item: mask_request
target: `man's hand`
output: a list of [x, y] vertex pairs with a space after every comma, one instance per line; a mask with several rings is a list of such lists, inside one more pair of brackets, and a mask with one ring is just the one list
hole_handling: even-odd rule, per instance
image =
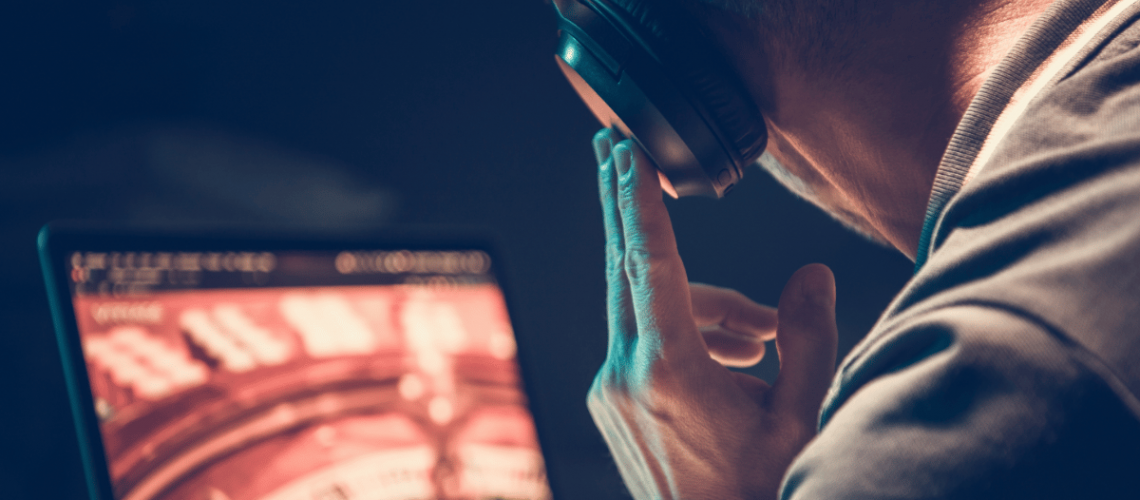
[[[636, 499], [726, 500], [775, 498], [782, 476], [793, 458], [814, 435], [817, 413], [834, 371], [836, 348], [833, 277], [824, 265], [810, 265], [796, 272], [785, 287], [776, 312], [753, 303], [736, 292], [703, 285], [688, 285], [654, 167], [637, 145], [606, 129], [596, 134], [594, 144], [600, 166], [600, 189], [605, 219], [608, 296], [609, 345], [607, 358], [589, 392], [588, 407], [609, 445], [624, 480]], [[732, 365], [752, 364], [763, 355], [763, 340], [775, 336], [781, 369], [772, 387], [757, 378], [729, 371], [712, 357]]]
[[689, 290], [695, 321], [703, 337], [710, 356], [724, 366], [743, 367], [753, 366], [761, 360], [765, 353], [765, 342], [776, 337], [778, 316], [776, 309], [755, 303], [737, 291], [698, 283], [689, 283]]

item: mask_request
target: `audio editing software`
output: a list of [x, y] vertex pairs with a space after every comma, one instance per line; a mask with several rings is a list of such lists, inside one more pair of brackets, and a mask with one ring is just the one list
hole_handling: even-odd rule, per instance
[[550, 495], [533, 424], [519, 378], [514, 337], [502, 293], [494, 281], [489, 257], [481, 251], [401, 251], [281, 252], [76, 252], [69, 261], [74, 304], [94, 401], [116, 497], [125, 499], [230, 500], [547, 499]]

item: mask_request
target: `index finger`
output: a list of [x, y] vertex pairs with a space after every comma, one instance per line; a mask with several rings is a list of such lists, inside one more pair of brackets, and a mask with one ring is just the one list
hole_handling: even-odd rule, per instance
[[727, 330], [758, 340], [767, 341], [775, 338], [778, 321], [777, 309], [759, 304], [735, 290], [699, 283], [689, 283], [694, 317], [698, 327], [719, 326]]
[[670, 357], [695, 353], [708, 358], [693, 317], [686, 273], [678, 251], [670, 219], [664, 203], [656, 169], [644, 152], [633, 141], [625, 140], [615, 146], [612, 155], [618, 175], [618, 202], [626, 247], [624, 265], [630, 288], [638, 330], [639, 344], [670, 353]]
[[636, 339], [636, 322], [630, 296], [628, 280], [624, 270], [624, 257], [625, 251], [624, 236], [617, 199], [619, 190], [612, 153], [613, 145], [622, 140], [621, 136], [613, 129], [603, 129], [594, 136], [594, 145], [599, 165], [599, 188], [605, 233], [607, 296], [607, 315], [609, 334], [609, 349], [608, 356], [615, 359], [624, 358], [629, 352], [628, 346], [633, 345]]

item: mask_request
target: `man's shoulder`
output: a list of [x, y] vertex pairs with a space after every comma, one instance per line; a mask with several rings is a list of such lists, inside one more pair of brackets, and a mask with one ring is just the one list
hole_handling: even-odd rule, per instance
[[1059, 337], [1088, 351], [1110, 368], [1109, 372], [1135, 396], [1140, 389], [1140, 321], [1140, 225], [1140, 47], [1140, 23], [1131, 15], [1074, 61], [1031, 101], [1023, 115], [1010, 128], [979, 175], [968, 183], [944, 209], [929, 260], [884, 315], [871, 337], [883, 335], [884, 327], [902, 322], [920, 312], [966, 301], [982, 302], [1025, 314]]
[[[1129, 412], [1140, 412], [1140, 402], [1119, 384], [1119, 379], [1099, 356], [1069, 338], [1034, 311], [1014, 307], [1005, 302], [961, 294], [955, 299], [923, 303], [883, 320], [870, 337], [846, 359], [834, 382], [821, 415], [821, 427], [857, 393], [887, 389], [895, 393], [888, 405], [926, 399], [941, 408], [926, 417], [939, 421], [949, 419], [948, 412], [972, 410], [966, 406], [954, 407], [953, 400], [981, 402], [993, 399], [1031, 401], [1039, 418], [1049, 420], [1045, 407], [1062, 413], [1071, 406], [1069, 398], [1080, 398], [1097, 387], [1115, 395]], [[884, 398], [873, 396], [869, 399], [881, 407]], [[866, 389], [876, 383], [879, 389]]]
[[797, 459], [785, 480], [785, 498], [829, 498], [842, 492], [846, 498], [1064, 498], [1085, 497], [1134, 488], [1129, 471], [1140, 464], [1133, 450], [1140, 445], [1140, 423], [1082, 348], [1065, 341], [1036, 319], [1000, 305], [970, 302], [913, 312], [913, 316], [886, 325], [887, 331], [850, 359], [838, 377], [823, 414], [824, 426], [816, 440]]
[[[862, 497], [1055, 498], [1118, 496], [1122, 487], [1137, 492], [1129, 474], [1140, 462], [1133, 451], [1140, 443], [1140, 291], [1140, 79], [1140, 1], [1128, 6], [1033, 98], [1001, 138], [975, 177], [963, 180], [989, 132], [958, 131], [976, 139], [951, 180], [959, 183], [935, 209], [937, 229], [931, 233], [929, 258], [868, 335], [844, 361], [823, 407], [820, 437], [799, 457], [786, 479], [785, 497], [823, 498], [854, 484]], [[1082, 1], [1058, 2], [1057, 13]], [[1001, 113], [1000, 106], [978, 116]]]
[[1133, 0], [1120, 2], [1131, 6], [1075, 57], [1028, 103], [1024, 113], [998, 143], [994, 153], [985, 166], [981, 177], [1008, 176], [1011, 170], [1030, 167], [1044, 159], [1068, 165], [1093, 160], [1113, 162], [1122, 142], [1134, 147], [1140, 135], [1140, 51], [1140, 3]]

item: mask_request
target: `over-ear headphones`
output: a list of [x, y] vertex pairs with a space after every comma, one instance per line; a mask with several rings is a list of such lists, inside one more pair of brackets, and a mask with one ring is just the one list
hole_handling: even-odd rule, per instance
[[761, 115], [739, 77], [715, 43], [701, 31], [690, 12], [670, 0], [553, 0], [560, 34], [555, 58], [568, 80], [603, 125], [616, 128], [639, 143], [668, 181], [661, 185], [674, 196], [702, 195], [721, 198], [741, 179], [744, 167], [757, 159], [764, 151], [768, 135]]

